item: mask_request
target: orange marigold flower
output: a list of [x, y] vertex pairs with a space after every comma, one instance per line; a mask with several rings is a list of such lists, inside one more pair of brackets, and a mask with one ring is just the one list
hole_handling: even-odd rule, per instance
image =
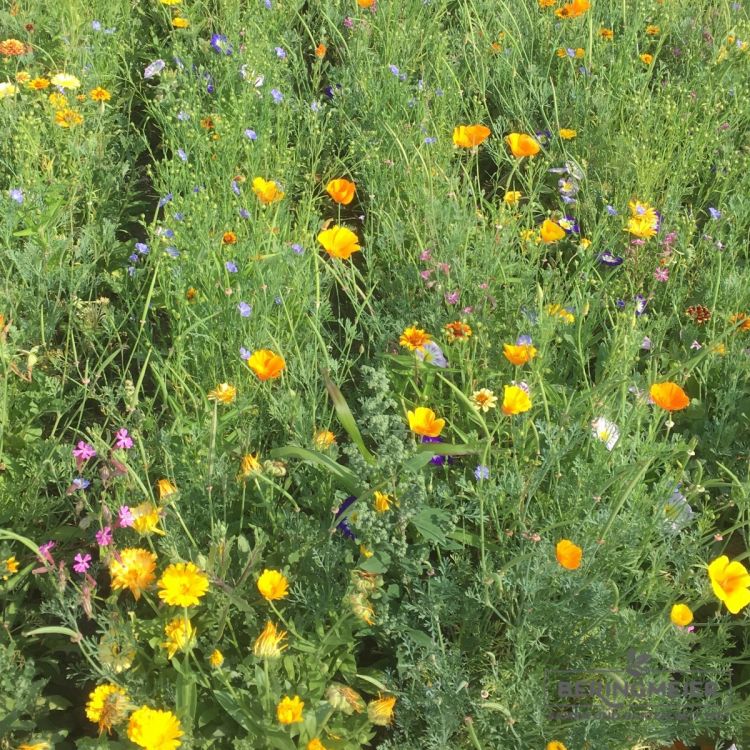
[[16, 39], [11, 38], [0, 42], [0, 55], [7, 57], [20, 56], [26, 53], [27, 51], [26, 45], [22, 42]]
[[237, 236], [235, 232], [231, 231], [225, 231], [222, 236], [222, 244], [228, 245], [232, 245], [237, 243]]
[[581, 16], [590, 9], [590, 4], [589, 0], [572, 0], [572, 2], [568, 3], [555, 11], [555, 15], [559, 18], [575, 18]]
[[330, 181], [326, 187], [326, 191], [332, 199], [338, 204], [349, 205], [352, 201], [355, 195], [356, 189], [356, 184], [344, 178], [338, 178]]
[[431, 409], [424, 407], [418, 407], [413, 411], [408, 411], [407, 416], [410, 430], [416, 434], [428, 437], [438, 437], [441, 433], [445, 425], [445, 420], [441, 418], [437, 418], [435, 412]]
[[531, 157], [539, 153], [541, 147], [539, 143], [532, 137], [526, 134], [518, 133], [510, 133], [505, 139], [506, 144], [508, 145], [512, 153], [516, 158]]
[[469, 325], [460, 321], [456, 321], [451, 323], [446, 324], [443, 329], [445, 332], [449, 343], [453, 343], [457, 341], [463, 342], [467, 340], [472, 336], [473, 332]]
[[428, 343], [432, 341], [431, 335], [424, 330], [414, 327], [407, 327], [400, 336], [399, 342], [400, 346], [407, 348], [411, 351], [420, 350]]
[[580, 567], [582, 556], [582, 549], [571, 541], [566, 539], [558, 541], [556, 548], [556, 559], [561, 566], [569, 570], [574, 570]]
[[517, 345], [509, 344], [504, 344], [503, 353], [506, 359], [512, 364], [517, 366], [521, 366], [527, 363], [536, 356], [537, 350], [532, 344], [521, 344]]
[[99, 102], [105, 102], [111, 100], [111, 95], [109, 91], [101, 87], [97, 87], [92, 90], [89, 93], [90, 98], [94, 101]]
[[27, 87], [33, 90], [43, 90], [49, 87], [50, 83], [49, 79], [41, 77], [37, 77], [28, 82]]
[[358, 238], [356, 234], [348, 228], [337, 225], [324, 230], [319, 233], [317, 237], [318, 241], [330, 256], [345, 260], [350, 258], [353, 253], [361, 250], [361, 246], [358, 243]]
[[463, 148], [472, 148], [479, 145], [491, 134], [491, 130], [485, 126], [480, 124], [473, 125], [462, 125], [455, 128], [453, 132], [453, 142], [455, 146]]
[[283, 357], [268, 349], [254, 351], [247, 361], [247, 365], [256, 375], [262, 381], [278, 378], [281, 374], [285, 367], [285, 361]]
[[647, 65], [650, 65], [653, 61], [653, 57], [651, 54], [647, 53], [642, 53], [639, 57], [642, 62]]
[[668, 411], [677, 411], [686, 408], [690, 403], [690, 399], [682, 388], [674, 382], [655, 383], [651, 386], [649, 391], [652, 401], [658, 406]]

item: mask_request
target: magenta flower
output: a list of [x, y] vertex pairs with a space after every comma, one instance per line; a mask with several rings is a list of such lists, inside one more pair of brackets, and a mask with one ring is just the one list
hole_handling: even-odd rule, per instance
[[660, 267], [654, 271], [654, 277], [657, 281], [664, 282], [668, 281], [669, 277], [669, 269], [666, 267]]
[[445, 294], [445, 299], [446, 303], [451, 304], [457, 304], [459, 301], [460, 295], [459, 291], [454, 291]]
[[96, 451], [91, 445], [83, 441], [79, 441], [76, 447], [72, 450], [72, 454], [76, 459], [77, 463], [82, 463], [96, 456]]
[[116, 440], [115, 444], [116, 448], [124, 450], [128, 450], [133, 447], [133, 441], [130, 437], [127, 428], [122, 428], [118, 430], [115, 436]]
[[112, 530], [110, 526], [106, 526], [99, 530], [95, 535], [97, 543], [100, 547], [104, 547], [109, 546], [112, 542], [113, 537], [112, 534]]
[[53, 541], [49, 541], [44, 544], [39, 546], [39, 555], [41, 560], [49, 563], [54, 565], [54, 561], [50, 553], [50, 552], [57, 544]]
[[83, 574], [89, 569], [92, 558], [90, 554], [83, 555], [80, 553], [75, 556], [74, 560], [75, 564], [73, 566], [74, 571], [78, 573]]
[[130, 508], [127, 506], [120, 506], [118, 513], [118, 526], [122, 528], [132, 527], [135, 519], [131, 512]]

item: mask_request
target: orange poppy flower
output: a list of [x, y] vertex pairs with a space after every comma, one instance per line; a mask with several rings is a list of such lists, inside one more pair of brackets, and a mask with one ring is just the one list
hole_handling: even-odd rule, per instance
[[349, 205], [353, 200], [356, 190], [355, 184], [344, 178], [332, 180], [327, 185], [326, 190], [330, 197], [338, 204]]
[[472, 148], [479, 145], [491, 134], [491, 130], [485, 126], [480, 124], [474, 125], [462, 125], [455, 128], [453, 132], [453, 142], [455, 146], [465, 148]]
[[278, 378], [285, 367], [285, 361], [283, 357], [273, 352], [272, 350], [263, 349], [254, 352], [247, 361], [247, 364], [261, 381]]
[[572, 2], [568, 3], [555, 11], [555, 15], [560, 18], [575, 18], [580, 16], [590, 9], [590, 4], [589, 0], [572, 0]]
[[566, 539], [558, 541], [556, 548], [556, 559], [561, 566], [569, 570], [574, 570], [580, 567], [582, 556], [582, 549], [571, 541]]
[[665, 382], [652, 384], [649, 391], [652, 400], [658, 406], [668, 411], [676, 411], [681, 410], [689, 406], [691, 400], [680, 386], [672, 382]]
[[532, 344], [522, 344], [518, 345], [508, 344], [504, 344], [503, 349], [503, 353], [506, 359], [512, 364], [517, 366], [521, 366], [527, 363], [536, 356], [537, 350]]
[[442, 431], [445, 425], [445, 420], [441, 418], [437, 418], [433, 410], [426, 407], [418, 407], [413, 411], [407, 411], [408, 422], [410, 430], [419, 435], [430, 437], [438, 437]]
[[505, 141], [509, 147], [513, 155], [517, 158], [530, 157], [536, 155], [541, 149], [540, 144], [532, 137], [526, 134], [518, 133], [512, 133], [505, 137]]

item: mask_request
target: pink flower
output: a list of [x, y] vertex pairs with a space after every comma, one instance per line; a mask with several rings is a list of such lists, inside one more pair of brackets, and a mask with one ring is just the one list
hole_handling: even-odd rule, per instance
[[88, 554], [83, 555], [80, 553], [75, 556], [73, 570], [78, 573], [83, 574], [89, 569], [92, 557]]
[[451, 267], [450, 264], [441, 262], [437, 264], [438, 269], [444, 273], [449, 275]]
[[104, 547], [109, 546], [112, 542], [112, 530], [110, 526], [105, 526], [97, 532], [95, 536], [97, 543], [100, 547]]
[[354, 23], [352, 18], [348, 17], [346, 17], [343, 21], [343, 23], [344, 27], [350, 29], [353, 27]]
[[432, 269], [428, 269], [420, 272], [420, 275], [423, 280], [428, 280], [430, 277], [432, 273]]
[[451, 304], [458, 304], [460, 295], [459, 291], [454, 291], [445, 294], [445, 299], [446, 303]]
[[122, 528], [132, 527], [135, 520], [128, 506], [120, 506], [118, 513], [118, 526]]
[[39, 546], [39, 553], [40, 559], [54, 565], [54, 561], [50, 553], [50, 552], [57, 544], [53, 541], [49, 541], [44, 544]]
[[431, 255], [432, 253], [431, 249], [427, 248], [420, 253], [420, 260], [425, 261], [427, 261], [431, 259]]
[[122, 428], [118, 430], [115, 436], [116, 440], [115, 444], [116, 448], [124, 450], [128, 450], [133, 447], [133, 441], [130, 437], [127, 428]]
[[669, 271], [668, 267], [660, 267], [655, 270], [653, 275], [657, 281], [664, 282], [668, 281], [669, 277]]
[[92, 446], [84, 441], [79, 441], [76, 447], [72, 450], [72, 454], [76, 459], [77, 464], [80, 465], [89, 459], [96, 456], [96, 451]]

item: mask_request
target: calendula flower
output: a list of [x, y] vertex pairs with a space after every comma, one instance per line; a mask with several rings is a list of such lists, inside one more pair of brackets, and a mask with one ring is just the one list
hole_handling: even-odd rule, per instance
[[373, 606], [366, 595], [358, 592], [351, 595], [348, 599], [352, 612], [356, 618], [368, 625], [373, 625], [375, 621], [375, 615]]
[[340, 711], [346, 715], [359, 714], [365, 709], [365, 703], [361, 696], [354, 690], [348, 686], [337, 682], [332, 682], [326, 691], [326, 700], [334, 710]]
[[288, 595], [288, 579], [280, 571], [276, 570], [264, 569], [257, 582], [257, 587], [261, 595], [268, 601], [272, 601], [284, 598]]
[[591, 424], [594, 437], [604, 443], [610, 452], [619, 440], [620, 433], [617, 425], [604, 417], [596, 417]]
[[445, 420], [437, 418], [433, 410], [426, 407], [418, 407], [413, 411], [407, 411], [408, 422], [410, 430], [417, 434], [433, 438], [439, 436], [445, 425]]
[[566, 236], [566, 232], [560, 225], [560, 224], [550, 219], [545, 219], [540, 229], [540, 239], [546, 244], [552, 244], [562, 239]]
[[736, 614], [750, 603], [750, 575], [744, 565], [738, 561], [730, 561], [726, 555], [722, 555], [711, 562], [708, 567], [708, 573], [714, 593], [720, 601], [724, 603], [732, 614]]
[[537, 353], [537, 349], [532, 344], [504, 344], [503, 349], [503, 353], [506, 359], [512, 364], [517, 366], [521, 366], [527, 363], [535, 357]]
[[680, 603], [673, 605], [670, 612], [670, 619], [673, 624], [681, 627], [685, 627], [691, 623], [694, 618], [693, 613], [688, 605]]
[[111, 95], [109, 91], [101, 87], [97, 87], [90, 91], [89, 96], [93, 101], [100, 102], [105, 102], [111, 100]]
[[304, 705], [304, 702], [296, 695], [293, 697], [285, 696], [277, 705], [276, 713], [278, 721], [283, 725], [287, 725], [301, 722]]
[[272, 350], [262, 349], [254, 352], [246, 361], [248, 366], [261, 381], [279, 378], [285, 367], [285, 361], [283, 357], [273, 352]]
[[70, 74], [60, 73], [53, 76], [51, 80], [52, 85], [65, 89], [75, 89], [79, 88], [81, 84], [78, 78]]
[[180, 739], [183, 735], [180, 722], [176, 716], [170, 711], [149, 708], [144, 706], [135, 710], [131, 715], [128, 723], [127, 736], [132, 742], [146, 750], [176, 750], [181, 744]]
[[264, 659], [275, 659], [281, 656], [282, 651], [288, 647], [281, 642], [286, 638], [286, 631], [282, 631], [277, 629], [274, 623], [268, 621], [264, 629], [255, 641], [253, 648], [253, 652], [256, 657]]
[[454, 129], [452, 138], [455, 146], [463, 148], [472, 148], [478, 146], [491, 134], [491, 130], [485, 126], [480, 124], [473, 125], [463, 125], [459, 126]]
[[154, 582], [157, 557], [153, 552], [139, 548], [125, 548], [111, 558], [109, 567], [112, 590], [129, 589], [136, 600], [140, 599], [141, 594]]
[[320, 244], [330, 256], [342, 259], [349, 259], [352, 254], [361, 250], [361, 246], [358, 243], [358, 238], [356, 234], [346, 227], [335, 225], [332, 227], [322, 231], [318, 234], [317, 239]]
[[389, 726], [393, 720], [394, 708], [397, 700], [395, 696], [382, 696], [377, 699], [370, 701], [367, 705], [367, 712], [369, 721], [375, 725], [380, 726]]
[[323, 59], [327, 52], [327, 48], [325, 44], [321, 43], [317, 45], [314, 51], [315, 54], [318, 59]]
[[52, 83], [47, 79], [42, 77], [38, 77], [29, 81], [27, 85], [28, 88], [34, 90], [43, 90], [49, 87]]
[[651, 54], [647, 53], [643, 53], [639, 55], [639, 59], [646, 65], [650, 65], [653, 61], [653, 57]]
[[267, 205], [280, 200], [284, 197], [284, 192], [280, 190], [276, 182], [272, 181], [268, 181], [261, 177], [257, 177], [253, 179], [252, 186], [253, 191], [263, 205]]
[[133, 519], [132, 527], [140, 534], [144, 535], [154, 533], [160, 535], [164, 535], [165, 531], [158, 526], [161, 518], [159, 509], [153, 505], [149, 500], [144, 502], [130, 509]]
[[382, 513], [387, 512], [390, 508], [393, 501], [391, 497], [387, 494], [375, 491], [374, 496], [374, 507], [377, 513]]
[[103, 684], [96, 687], [89, 695], [89, 699], [86, 705], [86, 715], [89, 720], [98, 725], [100, 733], [104, 731], [110, 732], [113, 727], [125, 719], [129, 703], [129, 698], [125, 690], [113, 684]]
[[501, 408], [504, 414], [509, 416], [523, 413], [531, 409], [532, 403], [529, 395], [522, 387], [515, 385], [506, 385], [504, 388], [504, 394]]
[[672, 382], [654, 383], [649, 389], [649, 393], [652, 400], [657, 406], [671, 412], [683, 409], [690, 405], [690, 399], [680, 386]]
[[164, 629], [167, 640], [161, 645], [168, 651], [168, 658], [172, 659], [178, 651], [185, 651], [192, 642], [195, 632], [193, 627], [189, 619], [185, 617], [177, 617], [166, 624]]
[[576, 138], [577, 134], [577, 131], [573, 129], [563, 128], [558, 131], [560, 136], [564, 140], [570, 140]]
[[158, 480], [156, 484], [160, 503], [161, 502], [178, 492], [177, 486], [169, 480], [164, 478]]
[[512, 153], [516, 158], [531, 157], [539, 153], [541, 147], [538, 141], [526, 134], [516, 133], [510, 133], [505, 139], [506, 144], [508, 145]]
[[558, 542], [556, 546], [556, 559], [561, 566], [569, 570], [574, 570], [580, 567], [582, 556], [582, 549], [569, 540], [563, 539]]
[[522, 197], [522, 191], [507, 191], [504, 195], [503, 200], [506, 205], [515, 205], [519, 202]]
[[399, 342], [400, 346], [407, 348], [411, 351], [414, 351], [421, 348], [432, 340], [431, 335], [424, 330], [414, 327], [407, 327], [400, 336]]
[[65, 110], [60, 110], [55, 113], [55, 123], [59, 126], [65, 128], [75, 127], [83, 123], [84, 119], [82, 115], [74, 110], [70, 109], [63, 109]]
[[233, 386], [227, 383], [221, 383], [208, 393], [208, 399], [228, 405], [232, 403], [235, 399], [237, 394], [237, 389]]
[[343, 178], [331, 180], [328, 184], [326, 190], [332, 200], [339, 204], [345, 205], [349, 205], [352, 201], [355, 195], [356, 189], [355, 183]]
[[48, 100], [53, 107], [60, 109], [67, 106], [68, 101], [65, 95], [58, 92], [53, 92], [49, 95]]
[[199, 604], [209, 587], [208, 577], [192, 562], [173, 563], [167, 567], [157, 583], [159, 590], [158, 597], [170, 606], [187, 607]]
[[3, 562], [5, 569], [3, 576], [2, 575], [3, 580], [8, 580], [9, 576], [18, 572], [19, 566], [18, 562], [14, 556], [10, 557], [6, 558]]
[[555, 11], [555, 15], [559, 18], [566, 19], [579, 17], [591, 8], [589, 0], [572, 0], [572, 2], [568, 3]]
[[215, 669], [219, 668], [223, 665], [224, 661], [224, 657], [222, 653], [219, 649], [214, 649], [209, 657], [209, 662], [211, 666]]
[[660, 26], [651, 24], [645, 28], [645, 33], [650, 36], [658, 36], [660, 33]]
[[608, 28], [602, 27], [599, 31], [600, 37], [610, 42], [614, 38], [614, 34], [613, 30]]
[[334, 433], [329, 430], [318, 430], [314, 436], [314, 442], [316, 447], [320, 449], [325, 449], [336, 443], [336, 439]]
[[496, 407], [498, 400], [492, 391], [486, 388], [482, 388], [472, 393], [471, 400], [475, 407], [485, 413]]

